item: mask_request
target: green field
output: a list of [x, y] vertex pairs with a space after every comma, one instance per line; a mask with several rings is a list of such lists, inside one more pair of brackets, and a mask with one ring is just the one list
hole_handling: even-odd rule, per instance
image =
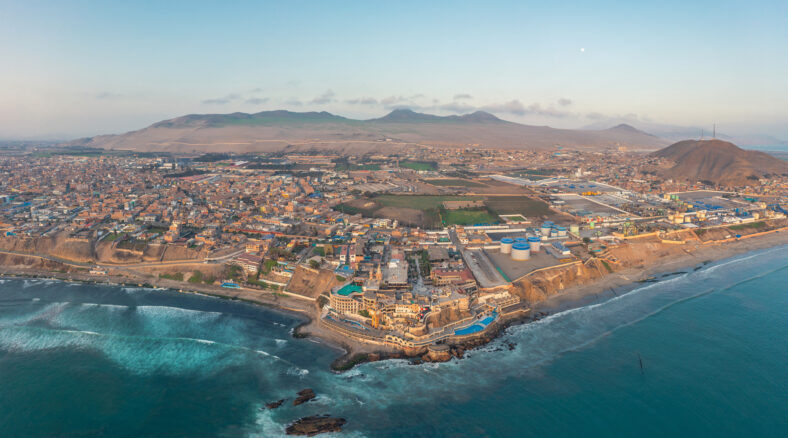
[[460, 209], [458, 210], [442, 210], [441, 215], [444, 225], [471, 225], [483, 223], [490, 223], [499, 222], [499, 218], [485, 209]]
[[357, 207], [344, 203], [340, 203], [333, 207], [333, 210], [350, 215], [361, 214], [366, 217], [373, 217], [374, 212], [380, 207], [376, 206], [370, 209], [366, 209]]
[[437, 228], [441, 227], [441, 220], [440, 211], [443, 201], [458, 200], [470, 200], [474, 197], [460, 196], [445, 196], [423, 195], [385, 195], [372, 198], [384, 207], [391, 207], [403, 209], [412, 209], [421, 211], [423, 215], [419, 225], [426, 228]]
[[377, 164], [353, 164], [337, 163], [334, 169], [338, 171], [375, 171], [380, 170], [380, 166]]
[[444, 196], [422, 195], [384, 195], [373, 198], [376, 201], [385, 206], [404, 208], [410, 208], [420, 210], [427, 210], [440, 207], [441, 203], [445, 201], [471, 200], [475, 197], [465, 196]]
[[490, 196], [486, 198], [486, 205], [494, 212], [499, 215], [514, 214], [519, 214], [530, 217], [547, 215], [551, 214], [551, 211], [546, 203], [540, 200], [524, 196]]
[[505, 218], [512, 221], [524, 221], [527, 219], [523, 216], [518, 214], [513, 214], [515, 215], [504, 215], [508, 217]]
[[428, 171], [437, 169], [437, 163], [433, 162], [421, 161], [403, 161], [398, 164], [402, 168], [406, 168], [418, 171]]
[[462, 179], [425, 179], [424, 182], [437, 186], [460, 187], [485, 187], [485, 185], [473, 181]]
[[763, 222], [749, 222], [751, 223], [746, 223], [737, 225], [729, 226], [728, 229], [733, 230], [738, 230], [751, 229], [749, 228], [755, 229], [759, 229], [764, 227], [767, 225]]
[[[367, 217], [386, 217], [406, 223], [416, 224], [426, 228], [436, 228], [442, 225], [467, 225], [502, 222], [498, 215], [520, 215], [524, 217], [530, 217], [548, 215], [552, 213], [548, 206], [543, 201], [525, 196], [486, 196], [390, 195], [371, 196], [367, 201], [374, 201], [374, 205], [367, 208], [362, 208], [345, 204], [335, 205], [334, 210], [350, 214], [361, 214]], [[472, 208], [452, 210], [445, 210], [441, 204], [445, 201], [466, 201], [469, 200], [484, 200], [487, 208]], [[381, 216], [380, 210], [385, 207], [392, 207], [401, 211], [387, 211]], [[412, 214], [413, 209], [422, 212], [421, 217], [417, 218]]]

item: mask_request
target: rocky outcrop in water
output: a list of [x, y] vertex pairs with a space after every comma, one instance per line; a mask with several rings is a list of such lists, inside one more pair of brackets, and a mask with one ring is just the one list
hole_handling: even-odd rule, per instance
[[426, 362], [446, 362], [452, 359], [451, 349], [450, 346], [445, 344], [439, 344], [437, 345], [430, 345], [428, 348], [428, 352], [422, 356], [422, 360]]
[[280, 400], [274, 402], [266, 403], [266, 405], [265, 405], [267, 409], [275, 409], [281, 406], [285, 400], [284, 399], [280, 399]]
[[312, 436], [324, 433], [341, 431], [343, 426], [347, 421], [343, 418], [333, 418], [327, 415], [316, 415], [314, 416], [304, 417], [296, 421], [287, 427], [285, 431], [287, 435], [299, 435]]
[[313, 399], [316, 397], [314, 390], [308, 388], [302, 390], [297, 393], [298, 397], [294, 401], [292, 405], [297, 406]]

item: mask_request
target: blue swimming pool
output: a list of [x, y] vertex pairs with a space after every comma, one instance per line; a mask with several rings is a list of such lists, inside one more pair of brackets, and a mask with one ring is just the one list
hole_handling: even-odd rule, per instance
[[474, 324], [466, 328], [458, 330], [455, 331], [454, 334], [459, 336], [471, 334], [476, 333], [482, 331], [485, 327], [478, 324]]
[[497, 316], [497, 312], [493, 312], [492, 315], [487, 317], [482, 320], [477, 322], [470, 326], [463, 329], [455, 330], [454, 334], [459, 336], [471, 334], [479, 332], [485, 329], [490, 323], [494, 321]]

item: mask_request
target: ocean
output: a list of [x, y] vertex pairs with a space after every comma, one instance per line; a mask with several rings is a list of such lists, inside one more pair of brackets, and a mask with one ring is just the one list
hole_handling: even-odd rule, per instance
[[[281, 437], [288, 422], [307, 415], [322, 414], [345, 417], [348, 421], [342, 433], [327, 436], [379, 437], [676, 436], [779, 436], [788, 431], [788, 245], [754, 252], [664, 277], [659, 282], [634, 285], [611, 299], [555, 314], [537, 322], [508, 328], [501, 338], [459, 360], [440, 364], [412, 365], [401, 359], [364, 364], [340, 375], [328, 367], [340, 352], [315, 340], [292, 338], [292, 329], [303, 321], [295, 317], [248, 304], [169, 291], [27, 279], [3, 279], [0, 285], [0, 437], [213, 437]], [[293, 407], [295, 392], [312, 387], [319, 396], [314, 401]], [[265, 410], [263, 404], [283, 398], [289, 400], [276, 410]]]

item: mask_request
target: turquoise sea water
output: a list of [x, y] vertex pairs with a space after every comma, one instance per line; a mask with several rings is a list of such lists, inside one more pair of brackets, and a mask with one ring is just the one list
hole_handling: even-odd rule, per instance
[[[399, 360], [365, 364], [341, 375], [330, 372], [329, 365], [339, 352], [314, 341], [292, 338], [289, 331], [301, 321], [289, 316], [246, 304], [167, 291], [87, 285], [40, 280], [5, 279], [0, 286], [0, 437], [94, 436], [263, 436], [281, 436], [287, 423], [302, 416], [323, 413], [346, 417], [348, 423], [342, 436], [470, 436], [781, 436], [788, 430], [788, 246], [742, 255], [622, 292], [617, 297], [554, 315], [535, 323], [510, 328], [502, 338], [456, 362], [415, 366]], [[294, 408], [289, 401], [276, 411], [260, 410], [264, 403], [294, 396], [296, 391], [308, 387], [316, 389], [317, 400]], [[505, 347], [506, 341], [517, 344], [512, 352]]]

